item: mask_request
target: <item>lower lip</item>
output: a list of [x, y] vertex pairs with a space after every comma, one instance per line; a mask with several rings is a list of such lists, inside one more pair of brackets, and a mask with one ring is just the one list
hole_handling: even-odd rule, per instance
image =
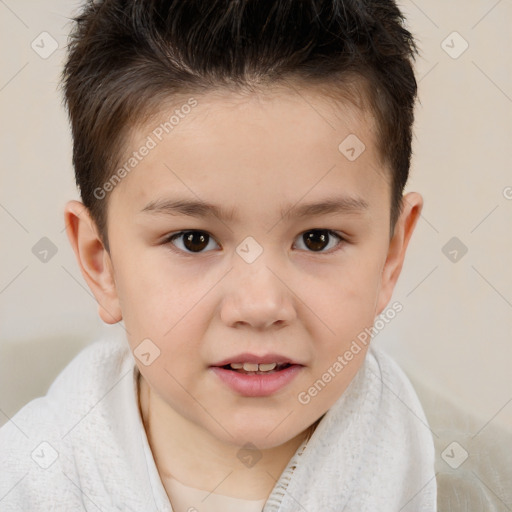
[[241, 395], [249, 397], [255, 397], [268, 396], [282, 389], [294, 379], [301, 369], [302, 365], [292, 365], [284, 369], [267, 375], [261, 374], [252, 375], [239, 373], [232, 370], [227, 370], [221, 367], [211, 367], [211, 370], [230, 388]]

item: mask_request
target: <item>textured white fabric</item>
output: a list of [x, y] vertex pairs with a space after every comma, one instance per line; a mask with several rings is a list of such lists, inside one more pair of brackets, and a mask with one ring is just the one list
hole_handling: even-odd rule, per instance
[[[136, 387], [138, 371], [125, 338], [120, 336], [95, 342], [76, 356], [54, 381], [46, 396], [31, 401], [0, 429], [0, 508], [1, 512], [22, 511], [146, 511], [173, 512], [157, 470], [139, 413]], [[264, 507], [264, 512], [321, 512], [430, 512], [436, 510], [436, 489], [433, 439], [422, 409], [409, 380], [389, 356], [371, 346], [361, 368], [343, 395], [323, 417], [310, 439], [299, 447], [276, 484]]]
[[[434, 434], [434, 443], [436, 454], [435, 470], [438, 487], [438, 512], [512, 512], [512, 432], [494, 424], [493, 420], [506, 406], [510, 406], [512, 399], [504, 403], [494, 416], [480, 418], [463, 409], [423, 384], [414, 381], [411, 374], [411, 380], [423, 406], [430, 426]], [[492, 405], [494, 397], [488, 397]]]

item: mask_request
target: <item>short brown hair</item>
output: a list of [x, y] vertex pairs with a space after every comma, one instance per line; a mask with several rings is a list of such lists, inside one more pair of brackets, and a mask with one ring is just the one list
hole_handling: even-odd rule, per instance
[[343, 95], [353, 89], [353, 76], [362, 84], [376, 121], [379, 153], [391, 170], [391, 199], [390, 228], [391, 234], [402, 207], [402, 194], [409, 175], [414, 103], [418, 92], [412, 64], [417, 50], [412, 34], [403, 26], [404, 18], [394, 0], [110, 0], [98, 1], [88, 0], [75, 18], [68, 46], [68, 54], [61, 80], [73, 134], [73, 162], [76, 179], [84, 205], [89, 209], [107, 249], [107, 201], [97, 197], [95, 191], [107, 181], [118, 165], [130, 131], [159, 110], [174, 97], [223, 89], [244, 89], [292, 80], [308, 84], [322, 84]]

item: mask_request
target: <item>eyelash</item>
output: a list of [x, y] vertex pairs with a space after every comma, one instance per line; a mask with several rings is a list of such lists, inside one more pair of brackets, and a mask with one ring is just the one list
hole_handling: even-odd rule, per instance
[[[171, 250], [180, 254], [181, 255], [198, 255], [207, 253], [212, 251], [205, 251], [193, 252], [177, 248], [173, 243], [174, 240], [179, 238], [188, 233], [201, 233], [206, 234], [209, 238], [208, 245], [211, 240], [216, 240], [208, 232], [200, 230], [191, 229], [182, 231], [168, 235], [164, 240], [164, 244], [169, 246]], [[322, 250], [320, 251], [312, 251], [308, 250], [304, 251], [313, 254], [330, 254], [340, 250], [343, 243], [348, 241], [341, 235], [333, 230], [316, 228], [304, 231], [298, 235], [300, 237], [307, 233], [318, 232], [318, 231], [327, 233], [330, 237], [332, 236], [339, 239], [338, 244], [333, 248], [327, 251]]]

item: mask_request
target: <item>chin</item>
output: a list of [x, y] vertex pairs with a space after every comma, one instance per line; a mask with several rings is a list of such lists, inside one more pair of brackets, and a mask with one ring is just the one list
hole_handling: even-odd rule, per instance
[[290, 427], [282, 428], [283, 424], [279, 425], [283, 418], [271, 422], [245, 421], [241, 423], [235, 423], [231, 421], [225, 426], [229, 434], [222, 429], [216, 429], [218, 435], [223, 442], [230, 444], [238, 448], [242, 448], [249, 444], [253, 445], [261, 450], [271, 449], [282, 445], [301, 433], [301, 430], [290, 430]]

